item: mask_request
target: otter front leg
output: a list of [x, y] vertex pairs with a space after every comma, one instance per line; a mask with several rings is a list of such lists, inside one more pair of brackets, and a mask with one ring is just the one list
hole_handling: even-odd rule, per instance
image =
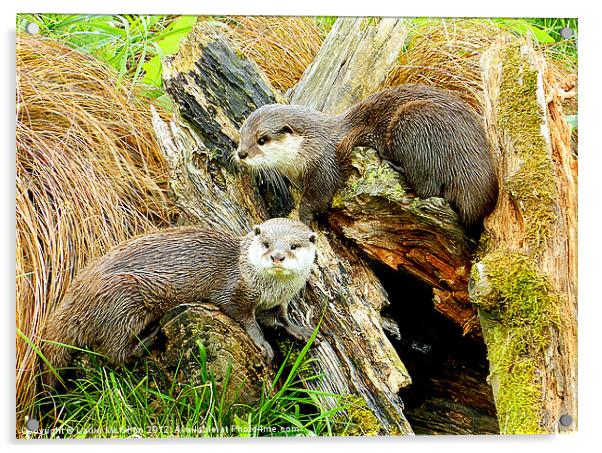
[[[330, 206], [333, 198], [341, 183], [341, 176], [338, 168], [334, 168], [327, 172], [320, 174], [325, 170], [321, 169], [315, 172], [309, 172], [308, 177], [303, 186], [303, 191], [299, 207], [299, 220], [309, 226], [315, 215], [325, 212]], [[318, 178], [314, 175], [320, 175]]]
[[[291, 336], [296, 339], [305, 343], [309, 341], [313, 333], [313, 329], [306, 327], [297, 325], [292, 323], [289, 318], [286, 306], [281, 305], [263, 312], [258, 315], [258, 319], [261, 324], [271, 327], [277, 327], [281, 328]], [[320, 335], [318, 334], [314, 341], [316, 345], [320, 343]]]
[[262, 355], [267, 362], [271, 362], [274, 357], [274, 352], [270, 344], [266, 341], [260, 328], [257, 322], [254, 317], [246, 321], [243, 325], [247, 333], [251, 339], [256, 345], [260, 350]]
[[274, 356], [273, 349], [266, 340], [257, 322], [252, 301], [240, 295], [241, 291], [235, 299], [239, 303], [224, 303], [220, 304], [223, 311], [242, 326], [253, 342], [260, 350], [263, 357], [270, 363]]

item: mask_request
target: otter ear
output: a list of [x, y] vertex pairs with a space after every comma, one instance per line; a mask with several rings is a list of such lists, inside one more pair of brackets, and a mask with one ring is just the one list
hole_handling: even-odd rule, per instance
[[316, 233], [312, 232], [311, 232], [308, 237], [308, 238], [311, 243], [315, 243], [317, 239], [317, 237]]
[[284, 133], [289, 134], [293, 134], [294, 131], [293, 131], [292, 127], [287, 124], [286, 124], [282, 127], [281, 132]]
[[253, 231], [256, 236], [260, 235], [261, 234], [261, 230], [260, 226], [256, 225], [253, 227]]

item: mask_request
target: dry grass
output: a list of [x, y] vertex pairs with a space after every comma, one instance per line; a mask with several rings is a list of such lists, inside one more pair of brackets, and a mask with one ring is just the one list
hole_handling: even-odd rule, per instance
[[[90, 258], [100, 255], [113, 245], [134, 235], [167, 224], [172, 211], [164, 190], [166, 168], [154, 137], [148, 108], [130, 97], [131, 86], [116, 86], [117, 76], [115, 72], [89, 57], [56, 43], [19, 34], [17, 44], [16, 215], [16, 320], [18, 329], [36, 343], [49, 313], [61, 298], [74, 275]], [[16, 346], [17, 364], [16, 382], [17, 402], [17, 422], [22, 419], [23, 411], [35, 396], [36, 354], [24, 341], [17, 336]]]
[[325, 37], [325, 33], [317, 24], [314, 17], [285, 17], [255, 16], [249, 17], [237, 16], [228, 18], [229, 29], [225, 32], [228, 38], [235, 48], [251, 59], [255, 61], [264, 72], [274, 87], [284, 92], [296, 84], [305, 70], [313, 60]]
[[[509, 33], [495, 24], [484, 19], [432, 19], [413, 23], [407, 49], [402, 55], [398, 67], [393, 70], [385, 85], [394, 86], [404, 83], [421, 83], [438, 86], [453, 91], [478, 110], [482, 112], [482, 86], [480, 62], [481, 55], [496, 40]], [[548, 62], [558, 80], [562, 80], [577, 70], [568, 61], [548, 58]], [[553, 45], [541, 49], [550, 56], [554, 51]]]

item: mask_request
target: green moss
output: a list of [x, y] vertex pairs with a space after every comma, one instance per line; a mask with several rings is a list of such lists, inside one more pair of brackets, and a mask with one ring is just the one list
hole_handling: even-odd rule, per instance
[[558, 300], [547, 277], [538, 269], [533, 259], [523, 254], [505, 250], [499, 250], [488, 255], [470, 272], [476, 288], [487, 288], [471, 300], [480, 310], [480, 317], [487, 346], [490, 365], [490, 376], [493, 386], [497, 388], [496, 403], [500, 428], [504, 434], [523, 434], [544, 432], [539, 425], [541, 406], [541, 383], [538, 377], [538, 370], [542, 365], [544, 351], [549, 343], [551, 329], [560, 323]]
[[374, 197], [378, 196], [394, 202], [400, 201], [405, 195], [405, 191], [400, 182], [399, 174], [388, 165], [380, 160], [375, 151], [369, 148], [359, 148], [354, 152], [352, 164], [357, 171], [348, 178], [344, 187], [334, 197], [332, 203], [332, 207], [341, 207], [348, 201], [360, 196], [365, 195]]
[[[288, 338], [284, 338], [276, 344], [282, 356], [285, 360], [282, 365], [289, 371], [297, 361], [303, 349], [304, 348], [294, 341]], [[296, 370], [300, 378], [305, 379], [315, 375], [311, 365], [312, 361], [306, 357]]]
[[502, 76], [498, 106], [498, 129], [510, 136], [514, 149], [522, 163], [519, 170], [508, 178], [505, 185], [525, 218], [526, 238], [537, 251], [550, 236], [550, 227], [556, 218], [555, 203], [557, 196], [554, 167], [542, 129], [545, 114], [538, 101], [538, 73], [521, 54], [519, 45], [507, 46], [501, 56], [502, 64]]
[[505, 329], [499, 326], [491, 329], [488, 334], [489, 358], [492, 365], [491, 373], [492, 379], [497, 381], [495, 385], [498, 389], [496, 400], [497, 415], [501, 432], [505, 434], [535, 434], [544, 432], [539, 424], [541, 403], [541, 391], [540, 384], [537, 379], [537, 364], [536, 360], [528, 356], [526, 340], [518, 328]]
[[350, 396], [345, 397], [345, 404], [347, 408], [345, 417], [346, 419], [344, 424], [346, 428], [338, 434], [348, 436], [376, 436], [380, 434], [382, 428], [378, 419], [368, 407], [366, 401], [362, 398], [358, 396]]

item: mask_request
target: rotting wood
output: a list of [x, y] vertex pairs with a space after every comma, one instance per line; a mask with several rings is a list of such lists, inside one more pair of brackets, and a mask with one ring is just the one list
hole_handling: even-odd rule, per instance
[[[486, 222], [488, 232], [472, 274], [471, 299], [477, 306], [490, 362], [490, 380], [494, 391], [501, 433], [557, 432], [577, 429], [577, 338], [576, 334], [577, 288], [576, 161], [570, 150], [570, 132], [562, 113], [559, 91], [542, 54], [527, 41], [499, 41], [482, 57], [488, 133], [497, 155], [501, 183], [498, 207]], [[558, 422], [565, 413], [573, 418], [572, 426], [563, 426]]]
[[[254, 223], [283, 210], [282, 200], [287, 194], [266, 195], [266, 187], [258, 187], [247, 173], [233, 168], [228, 158], [235, 149], [238, 129], [245, 118], [254, 108], [277, 99], [277, 95], [254, 64], [233, 52], [222, 37], [211, 27], [201, 24], [188, 37], [177, 56], [165, 62], [165, 85], [179, 112], [168, 125], [155, 114], [153, 119], [159, 140], [171, 166], [171, 191], [177, 205], [183, 212], [187, 221], [241, 234]], [[356, 253], [345, 249], [336, 237], [322, 231], [319, 236], [317, 261], [304, 294], [291, 304], [291, 316], [297, 323], [313, 326], [322, 319], [321, 332], [325, 340], [311, 351], [315, 372], [323, 374], [323, 378], [308, 384], [313, 388], [361, 397], [380, 422], [382, 434], [412, 434], [411, 429], [403, 413], [403, 404], [396, 392], [410, 383], [409, 375], [383, 331], [379, 311], [388, 302], [385, 291], [371, 270]], [[246, 94], [249, 89], [262, 95]]]

